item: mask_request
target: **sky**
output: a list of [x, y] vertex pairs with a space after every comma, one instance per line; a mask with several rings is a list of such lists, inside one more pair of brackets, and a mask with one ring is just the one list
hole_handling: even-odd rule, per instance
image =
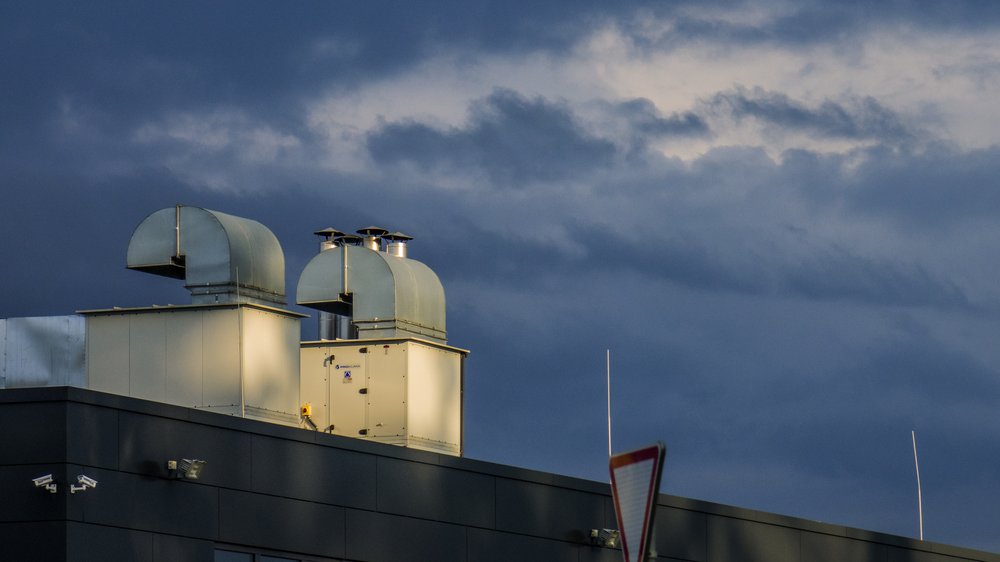
[[[919, 533], [912, 433], [917, 434], [927, 540], [1000, 552], [1000, 208], [1000, 3], [989, 1], [675, 1], [612, 3], [582, 0], [390, 2], [133, 1], [63, 2], [17, 0], [0, 4], [0, 240], [0, 317], [59, 315], [85, 309], [189, 302], [181, 283], [125, 270], [125, 251], [133, 229], [147, 214], [181, 202], [253, 219], [271, 228], [284, 248], [291, 309], [298, 276], [318, 246], [312, 231], [329, 226], [348, 232], [372, 224], [413, 235], [409, 254], [437, 271], [447, 293], [449, 343], [472, 351], [466, 367], [465, 456], [600, 481], [607, 477], [606, 350], [610, 350], [613, 447], [620, 452], [662, 439], [668, 450], [662, 490], [666, 493], [912, 537]], [[304, 338], [315, 337], [315, 319], [304, 323]]]

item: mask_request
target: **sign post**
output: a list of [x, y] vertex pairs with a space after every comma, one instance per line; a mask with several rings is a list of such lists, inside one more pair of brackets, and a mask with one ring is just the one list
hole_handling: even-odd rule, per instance
[[632, 451], [612, 456], [609, 463], [612, 492], [616, 518], [621, 538], [624, 562], [644, 562], [649, 549], [656, 499], [659, 489], [665, 452], [665, 446], [661, 441], [653, 445]]

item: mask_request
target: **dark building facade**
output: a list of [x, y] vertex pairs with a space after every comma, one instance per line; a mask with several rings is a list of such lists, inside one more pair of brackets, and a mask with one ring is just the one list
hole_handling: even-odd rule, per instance
[[[616, 527], [608, 484], [343, 437], [71, 387], [5, 389], [0, 392], [0, 556], [3, 561], [307, 561], [488, 561], [608, 562], [621, 560], [621, 551], [590, 544], [589, 529]], [[1000, 561], [997, 555], [670, 496], [659, 496], [655, 542], [658, 559], [698, 562], [917, 562]], [[165, 461], [194, 457], [208, 462], [198, 480], [177, 478]], [[55, 492], [34, 484], [34, 479], [51, 473]], [[96, 480], [96, 487], [76, 486], [80, 475]]]

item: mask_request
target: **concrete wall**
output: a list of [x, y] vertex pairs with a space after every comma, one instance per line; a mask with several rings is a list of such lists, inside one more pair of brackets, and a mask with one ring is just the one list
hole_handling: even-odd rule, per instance
[[[0, 560], [143, 561], [211, 561], [216, 547], [267, 553], [308, 560], [425, 561], [619, 561], [620, 551], [590, 546], [585, 532], [590, 528], [615, 526], [609, 490], [605, 484], [307, 431], [75, 388], [0, 390]], [[658, 501], [657, 548], [660, 559], [699, 562], [954, 562], [964, 560], [1000, 562], [1000, 556], [663, 495]], [[199, 481], [170, 480], [164, 461], [184, 457], [209, 461]], [[68, 495], [68, 484], [80, 473], [99, 480], [98, 488]], [[54, 495], [32, 486], [31, 478], [52, 472], [60, 487]]]

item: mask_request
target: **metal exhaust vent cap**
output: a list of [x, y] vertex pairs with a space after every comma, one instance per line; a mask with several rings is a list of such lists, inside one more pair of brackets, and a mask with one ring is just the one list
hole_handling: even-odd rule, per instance
[[364, 246], [375, 251], [380, 251], [381, 249], [380, 237], [390, 232], [386, 229], [375, 226], [369, 226], [357, 230], [356, 232], [364, 237]]
[[408, 252], [407, 245], [409, 241], [413, 240], [413, 237], [407, 235], [400, 232], [394, 232], [382, 235], [382, 239], [387, 241], [387, 253], [399, 257], [404, 258], [408, 257]]
[[323, 251], [337, 247], [337, 238], [343, 236], [344, 233], [331, 227], [327, 227], [327, 228], [315, 231], [314, 234], [323, 238], [320, 243], [320, 251]]

